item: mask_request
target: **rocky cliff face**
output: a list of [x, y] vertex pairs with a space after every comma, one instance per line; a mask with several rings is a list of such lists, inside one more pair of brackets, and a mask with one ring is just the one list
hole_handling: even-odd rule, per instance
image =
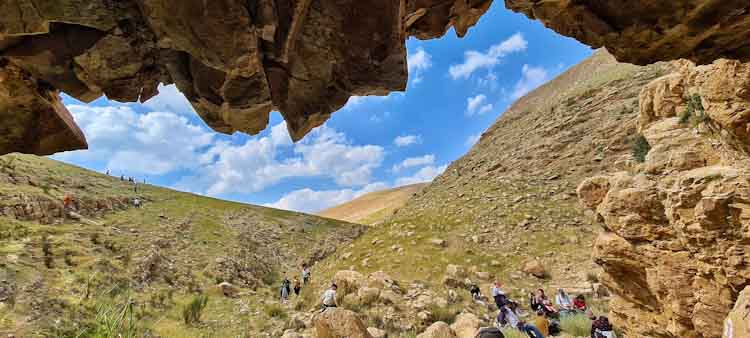
[[721, 59], [710, 65], [697, 67], [689, 62], [677, 62], [678, 71], [653, 81], [640, 94], [639, 130], [651, 146], [644, 163], [613, 175], [594, 177], [583, 182], [577, 190], [583, 205], [594, 211], [595, 217], [604, 222], [608, 231], [600, 235], [595, 243], [594, 259], [605, 271], [605, 282], [617, 295], [611, 306], [612, 321], [635, 336], [664, 337], [721, 337], [722, 323], [743, 289], [750, 284], [750, 170], [748, 127], [750, 120], [750, 65]]
[[[408, 35], [423, 39], [440, 37], [452, 26], [460, 37], [487, 11], [493, 0], [221, 0], [208, 2], [200, 0], [173, 1], [155, 0], [9, 0], [0, 4], [0, 92], [24, 93], [12, 99], [0, 95], [0, 109], [5, 121], [0, 139], [0, 154], [15, 151], [44, 154], [87, 147], [85, 140], [55, 94], [60, 91], [87, 102], [103, 95], [118, 101], [145, 101], [157, 94], [158, 83], [176, 84], [211, 128], [224, 133], [239, 131], [255, 134], [266, 127], [270, 110], [281, 111], [293, 139], [298, 140], [345, 104], [351, 95], [382, 95], [405, 88], [407, 75], [405, 41]], [[750, 6], [743, 0], [721, 1], [694, 0], [678, 2], [631, 0], [625, 2], [506, 0], [506, 7], [543, 21], [547, 26], [590, 45], [608, 47], [620, 60], [642, 64], [683, 57], [706, 63], [720, 57], [750, 59]]]

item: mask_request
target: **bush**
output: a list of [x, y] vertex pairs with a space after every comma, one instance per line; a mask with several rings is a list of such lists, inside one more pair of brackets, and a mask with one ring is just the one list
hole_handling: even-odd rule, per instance
[[648, 142], [644, 136], [639, 134], [636, 138], [634, 143], [632, 149], [633, 156], [637, 162], [641, 163], [645, 162], [646, 155], [647, 155], [651, 148], [650, 144]]
[[433, 322], [441, 321], [450, 324], [454, 322], [456, 317], [458, 313], [453, 307], [443, 307], [433, 304], [431, 304], [426, 310], [433, 315], [431, 317]]
[[267, 304], [264, 309], [265, 314], [270, 317], [273, 318], [284, 319], [288, 316], [287, 315], [286, 311], [278, 304]]
[[590, 335], [591, 325], [591, 320], [586, 316], [582, 314], [577, 314], [575, 315], [563, 316], [560, 321], [560, 325], [562, 330], [574, 336], [586, 336]]
[[201, 294], [194, 297], [183, 309], [183, 317], [184, 323], [188, 325], [192, 325], [200, 322], [201, 317], [203, 311], [207, 305], [208, 301], [208, 296]]
[[134, 338], [143, 336], [136, 325], [137, 320], [134, 317], [134, 303], [132, 299], [128, 299], [126, 303], [118, 306], [108, 304], [104, 304], [97, 306], [96, 317], [92, 324], [77, 335], [77, 337], [98, 338]]
[[704, 122], [708, 119], [705, 113], [705, 109], [702, 105], [702, 99], [699, 94], [694, 94], [687, 99], [687, 105], [686, 109], [680, 116], [679, 123], [684, 124], [690, 122], [694, 125], [696, 125]]

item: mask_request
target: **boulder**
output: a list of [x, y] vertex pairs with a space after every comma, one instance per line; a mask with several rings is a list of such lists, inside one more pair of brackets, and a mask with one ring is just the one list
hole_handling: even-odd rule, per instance
[[451, 264], [449, 264], [446, 268], [446, 275], [457, 279], [462, 279], [466, 277], [467, 277], [467, 273], [466, 269], [462, 266]]
[[227, 282], [223, 282], [218, 285], [218, 286], [224, 296], [232, 298], [236, 298], [239, 294], [239, 289], [232, 284]]
[[454, 322], [450, 327], [455, 333], [457, 338], [474, 338], [477, 330], [479, 329], [482, 323], [480, 319], [476, 315], [469, 313], [460, 313], [456, 318]]
[[436, 246], [441, 247], [446, 247], [447, 245], [447, 244], [446, 240], [437, 238], [434, 238], [430, 240], [430, 243]]
[[386, 331], [384, 330], [373, 327], [368, 327], [367, 330], [373, 338], [388, 338], [388, 335]]
[[527, 274], [532, 275], [538, 278], [547, 278], [547, 272], [545, 266], [538, 260], [534, 259], [527, 262], [522, 266], [522, 271]]
[[293, 330], [289, 329], [289, 330], [284, 331], [284, 334], [280, 337], [283, 338], [303, 338], [303, 336], [297, 332]]
[[357, 291], [360, 287], [364, 285], [365, 281], [365, 277], [360, 273], [356, 271], [350, 270], [341, 270], [336, 273], [333, 278], [333, 283], [337, 284], [339, 292], [345, 295]]
[[313, 324], [317, 338], [373, 338], [361, 320], [355, 312], [340, 308], [329, 308], [324, 311], [315, 315], [313, 319]]
[[455, 338], [457, 337], [455, 333], [447, 323], [438, 321], [429, 326], [425, 331], [417, 336], [417, 338]]
[[369, 287], [362, 287], [357, 291], [357, 295], [359, 299], [360, 304], [367, 305], [371, 304], [378, 300], [380, 295], [380, 289]]
[[747, 286], [740, 294], [732, 310], [729, 314], [724, 322], [723, 338], [733, 338], [750, 337], [750, 286]]

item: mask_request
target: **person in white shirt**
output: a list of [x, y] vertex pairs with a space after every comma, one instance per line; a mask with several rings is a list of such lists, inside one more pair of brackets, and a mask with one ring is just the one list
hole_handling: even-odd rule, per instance
[[322, 306], [325, 311], [326, 308], [333, 307], [337, 307], [336, 300], [336, 295], [337, 285], [332, 283], [331, 287], [324, 292], [321, 298]]
[[494, 284], [492, 289], [491, 290], [491, 294], [498, 308], [499, 309], [503, 307], [503, 306], [506, 302], [507, 297], [506, 297], [504, 292], [501, 288], [501, 284], [499, 280], [497, 280]]
[[555, 297], [555, 302], [559, 308], [561, 315], [566, 315], [574, 313], [574, 307], [572, 302], [570, 298], [564, 290], [560, 288], [557, 293]]
[[306, 263], [302, 265], [302, 274], [303, 284], [308, 284], [311, 275], [311, 271], [309, 266]]

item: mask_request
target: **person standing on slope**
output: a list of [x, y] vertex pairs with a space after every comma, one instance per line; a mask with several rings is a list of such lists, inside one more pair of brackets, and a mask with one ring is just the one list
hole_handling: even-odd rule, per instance
[[284, 301], [288, 300], [291, 289], [290, 286], [290, 282], [288, 278], [284, 277], [280, 291], [281, 302], [286, 302]]
[[293, 285], [293, 289], [296, 296], [298, 296], [300, 295], [301, 287], [299, 279], [295, 277], [294, 280]]
[[500, 309], [505, 305], [507, 298], [504, 292], [501, 287], [501, 284], [499, 280], [496, 280], [491, 290], [491, 294], [495, 302], [496, 306]]
[[310, 279], [311, 274], [311, 270], [309, 266], [305, 263], [303, 263], [302, 266], [302, 274], [303, 284], [308, 284]]

